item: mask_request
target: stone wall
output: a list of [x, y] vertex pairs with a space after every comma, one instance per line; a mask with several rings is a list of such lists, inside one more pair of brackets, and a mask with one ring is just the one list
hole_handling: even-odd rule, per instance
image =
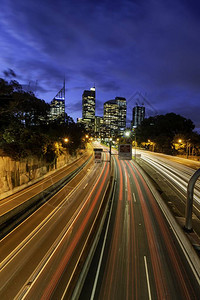
[[37, 181], [42, 178], [46, 175], [48, 175], [58, 169], [78, 158], [81, 154], [81, 152], [75, 156], [71, 156], [67, 153], [60, 155], [57, 159], [53, 164], [46, 164], [43, 160], [39, 160], [35, 157], [31, 157], [24, 159], [19, 160], [21, 161], [16, 161], [10, 158], [11, 157], [0, 156], [0, 199], [1, 199]]

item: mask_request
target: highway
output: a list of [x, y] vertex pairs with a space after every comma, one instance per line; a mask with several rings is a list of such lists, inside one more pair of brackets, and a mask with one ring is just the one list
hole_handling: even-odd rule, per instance
[[194, 270], [189, 258], [184, 252], [181, 244], [176, 237], [176, 233], [166, 219], [156, 198], [148, 184], [145, 176], [139, 166], [133, 161], [122, 161], [118, 160], [117, 156], [113, 154], [113, 161], [115, 172], [115, 178], [116, 182], [106, 226], [102, 234], [100, 241], [79, 299], [199, 299], [200, 292], [199, 283], [199, 274]]
[[[189, 180], [196, 170], [200, 168], [200, 162], [162, 154], [149, 152], [147, 151], [137, 150], [137, 154], [141, 154], [141, 158], [137, 158], [137, 161], [140, 165], [147, 173], [153, 180], [162, 194], [162, 196], [170, 207], [176, 217], [181, 218], [185, 217], [185, 209], [187, 194], [187, 188]], [[193, 213], [193, 227], [200, 237], [200, 179], [198, 179], [195, 185], [194, 194]]]
[[[196, 170], [200, 168], [200, 161], [188, 159], [176, 156], [173, 156], [155, 152], [153, 152], [145, 150], [138, 149], [138, 147], [135, 151], [135, 147], [132, 151], [134, 156], [136, 150], [136, 154], [141, 154], [142, 157], [148, 157], [152, 159], [163, 161], [164, 163], [173, 164], [173, 161], [178, 167], [178, 163], [180, 166], [180, 164], [185, 166], [189, 168], [189, 169], [193, 169]], [[187, 169], [186, 167], [185, 169]]]
[[64, 297], [70, 298], [82, 267], [85, 257], [94, 234], [93, 229], [96, 225], [97, 216], [101, 213], [101, 207], [103, 207], [103, 200], [109, 182], [110, 174], [109, 164], [106, 159], [108, 155], [105, 153], [105, 162], [88, 166], [80, 172], [48, 201], [5, 237], [1, 240], [1, 260], [0, 267], [1, 271], [0, 278], [1, 286], [0, 295], [0, 299], [48, 299], [52, 296], [55, 300]]
[[[200, 291], [200, 266], [199, 260], [192, 246], [186, 249], [187, 242], [182, 230], [175, 223], [174, 219], [169, 212], [163, 205], [163, 201], [140, 166], [133, 160], [120, 160], [113, 149], [111, 166], [109, 154], [104, 150], [103, 155], [103, 161], [99, 163], [90, 162], [69, 182], [38, 209], [1, 240], [0, 268], [0, 280], [1, 284], [0, 299], [73, 299], [87, 259], [92, 247], [105, 212], [107, 212], [106, 220], [83, 287], [81, 292], [78, 299], [140, 299], [199, 299]], [[150, 157], [142, 157], [140, 163], [146, 165], [160, 178], [169, 173], [168, 177], [173, 179], [172, 185], [180, 179], [185, 180], [190, 169], [180, 165], [176, 168], [173, 161], [174, 170], [166, 161], [160, 161], [156, 155]], [[112, 196], [107, 207], [106, 194], [111, 174], [114, 179]]]
[[[0, 238], [1, 238], [7, 233], [15, 226], [25, 219], [29, 215], [41, 204], [48, 200], [49, 196], [54, 193], [60, 188], [67, 182], [71, 180], [84, 166], [91, 164], [92, 150], [84, 152], [86, 153], [74, 162], [67, 165], [62, 168], [50, 173], [42, 179], [13, 194], [5, 198], [0, 200], [0, 226], [1, 231]], [[15, 217], [13, 220], [13, 216]]]

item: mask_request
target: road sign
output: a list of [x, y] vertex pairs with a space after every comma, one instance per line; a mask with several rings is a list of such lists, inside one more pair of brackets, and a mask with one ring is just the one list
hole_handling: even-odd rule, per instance
[[119, 146], [118, 155], [119, 159], [126, 160], [131, 160], [132, 158], [132, 145], [130, 144], [120, 144]]

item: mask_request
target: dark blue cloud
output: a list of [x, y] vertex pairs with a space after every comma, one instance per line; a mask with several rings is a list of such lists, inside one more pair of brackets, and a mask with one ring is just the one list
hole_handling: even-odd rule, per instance
[[[62, 86], [64, 75], [66, 80], [67, 113], [75, 117], [81, 117], [81, 97], [84, 89], [89, 89], [95, 82], [98, 100], [98, 111], [103, 112], [103, 102], [114, 98], [119, 95], [129, 98], [137, 91], [147, 93], [149, 101], [161, 112], [179, 111], [193, 120], [197, 125], [200, 106], [199, 96], [200, 90], [200, 69], [199, 64], [200, 42], [200, 21], [199, 17], [200, 6], [198, 1], [176, 0], [157, 0], [118, 0], [114, 2], [109, 0], [96, 1], [90, 0], [81, 1], [75, 0], [47, 0], [43, 1], [35, 0], [2, 0], [0, 12], [0, 28], [1, 42], [0, 71], [3, 77], [3, 70], [10, 68], [15, 71], [20, 82], [25, 85], [37, 81], [37, 96], [49, 102]], [[135, 104], [131, 102], [128, 107], [130, 111]]]

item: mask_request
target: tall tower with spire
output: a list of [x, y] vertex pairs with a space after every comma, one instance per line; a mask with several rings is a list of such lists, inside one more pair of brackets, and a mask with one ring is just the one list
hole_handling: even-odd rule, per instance
[[58, 120], [62, 123], [66, 122], [65, 121], [65, 80], [64, 78], [64, 82], [63, 86], [53, 99], [50, 104], [50, 119], [53, 120]]

